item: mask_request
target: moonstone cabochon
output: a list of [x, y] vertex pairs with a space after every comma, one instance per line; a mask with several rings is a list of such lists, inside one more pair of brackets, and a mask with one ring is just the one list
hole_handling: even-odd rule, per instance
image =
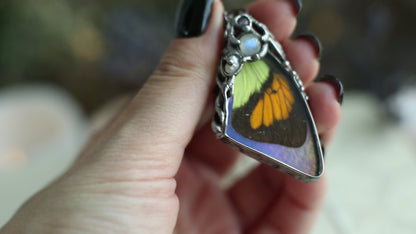
[[240, 38], [240, 50], [243, 55], [247, 56], [251, 56], [259, 53], [261, 49], [261, 43], [258, 37], [253, 34], [249, 33], [244, 35]]
[[[301, 119], [301, 122], [285, 121], [283, 124], [288, 126], [280, 126], [279, 129], [301, 129], [306, 132], [301, 133], [303, 144], [294, 146], [271, 143], [267, 143], [250, 139], [241, 134], [242, 130], [234, 128], [233, 123], [238, 122], [236, 119], [241, 119], [242, 123], [250, 113], [242, 114], [240, 110], [233, 111], [233, 97], [230, 98], [227, 105], [228, 114], [227, 115], [227, 126], [225, 130], [225, 135], [236, 144], [242, 146], [244, 153], [259, 159], [258, 155], [260, 154], [268, 160], [263, 160], [275, 167], [280, 167], [282, 164], [292, 170], [296, 175], [296, 171], [301, 172], [311, 177], [316, 177], [321, 175], [323, 171], [323, 159], [319, 142], [315, 127], [308, 107], [305, 101], [292, 78], [288, 74], [280, 65], [270, 52], [262, 59], [270, 68], [270, 77], [274, 74], [279, 74], [283, 76], [290, 87], [291, 91], [295, 98], [294, 108], [298, 111], [291, 113], [290, 118]], [[291, 132], [287, 132], [282, 134], [270, 134], [279, 137], [299, 137]], [[238, 92], [244, 92], [244, 90], [235, 90], [235, 86], [233, 91], [234, 95]], [[249, 106], [245, 109], [249, 110], [255, 108]], [[306, 125], [303, 127], [289, 125]], [[253, 105], [252, 101], [247, 105]], [[242, 126], [234, 124], [239, 128]], [[279, 138], [274, 142], [279, 142]]]

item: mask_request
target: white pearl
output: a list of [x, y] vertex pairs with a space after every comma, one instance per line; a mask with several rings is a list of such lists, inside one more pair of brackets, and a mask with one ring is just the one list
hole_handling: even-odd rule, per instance
[[227, 74], [231, 74], [235, 73], [238, 69], [240, 65], [238, 58], [234, 55], [228, 58], [224, 67], [224, 69]]
[[240, 38], [240, 51], [246, 56], [251, 56], [256, 54], [260, 52], [261, 48], [261, 44], [260, 41], [255, 35], [251, 34], [246, 34]]

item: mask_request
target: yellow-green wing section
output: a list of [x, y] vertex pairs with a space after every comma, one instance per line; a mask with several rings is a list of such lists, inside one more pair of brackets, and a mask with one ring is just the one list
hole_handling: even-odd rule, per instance
[[267, 80], [269, 75], [270, 69], [266, 63], [261, 60], [253, 62], [244, 64], [244, 65], [240, 73], [235, 77], [234, 84], [234, 92], [233, 109], [238, 108], [246, 104], [253, 93], [259, 92], [263, 85]]

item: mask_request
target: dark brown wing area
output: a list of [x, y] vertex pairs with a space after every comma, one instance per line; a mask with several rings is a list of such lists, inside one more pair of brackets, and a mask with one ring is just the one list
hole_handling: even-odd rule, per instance
[[234, 130], [243, 136], [249, 139], [260, 142], [277, 144], [292, 147], [299, 147], [303, 145], [306, 139], [308, 118], [309, 111], [307, 111], [306, 104], [300, 92], [296, 87], [294, 82], [275, 60], [273, 56], [269, 54], [262, 59], [270, 68], [270, 72], [268, 80], [264, 83], [260, 91], [252, 95], [247, 103], [243, 106], [232, 110], [231, 115], [231, 124]]

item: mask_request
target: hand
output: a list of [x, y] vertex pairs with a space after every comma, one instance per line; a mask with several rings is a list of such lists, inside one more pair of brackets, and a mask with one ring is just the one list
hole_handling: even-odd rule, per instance
[[[325, 177], [315, 184], [303, 184], [265, 165], [260, 165], [226, 191], [220, 187], [220, 179], [230, 168], [239, 154], [216, 139], [210, 127], [210, 121], [213, 114], [213, 92], [217, 62], [223, 37], [222, 4], [215, 0], [208, 26], [202, 35], [198, 37], [177, 39], [173, 41], [154, 73], [139, 92], [111, 124], [93, 137], [75, 164], [60, 178], [26, 202], [0, 233], [171, 233], [175, 230], [180, 233], [308, 233], [322, 203], [325, 190]], [[327, 83], [310, 83], [317, 74], [319, 65], [316, 48], [305, 38], [288, 40], [296, 24], [295, 7], [289, 0], [260, 0], [249, 6], [251, 14], [266, 24], [282, 44], [294, 68], [299, 74], [307, 88], [312, 111], [323, 143], [328, 145], [340, 116], [340, 107], [335, 89]]]

